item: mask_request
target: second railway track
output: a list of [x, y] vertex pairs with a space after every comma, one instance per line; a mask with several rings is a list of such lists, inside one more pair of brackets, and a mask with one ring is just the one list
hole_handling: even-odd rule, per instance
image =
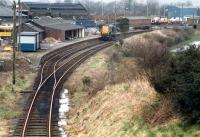
[[37, 87], [34, 92], [29, 98], [27, 103], [24, 108], [24, 112], [21, 118], [19, 119], [17, 127], [14, 133], [14, 137], [59, 137], [60, 135], [58, 124], [59, 118], [58, 120], [59, 99], [60, 91], [62, 90], [62, 86], [67, 77], [71, 74], [76, 67], [89, 57], [97, 52], [102, 49], [108, 47], [112, 45], [112, 41], [107, 43], [104, 43], [96, 45], [82, 46], [78, 46], [64, 51], [58, 55], [53, 56], [43, 63], [41, 67], [39, 82], [36, 82]]

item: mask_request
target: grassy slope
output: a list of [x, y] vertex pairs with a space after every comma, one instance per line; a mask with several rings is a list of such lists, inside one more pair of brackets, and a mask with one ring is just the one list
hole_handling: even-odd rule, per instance
[[[13, 88], [14, 88], [14, 91], [12, 91], [12, 85], [11, 86], [12, 80], [12, 73], [11, 71], [5, 72], [0, 72], [1, 77], [0, 78], [0, 135], [1, 137], [8, 136], [9, 132], [13, 125], [9, 122], [12, 122], [12, 120], [18, 117], [21, 112], [22, 106], [20, 106], [20, 103], [23, 99], [22, 94], [20, 94], [20, 91], [25, 90], [31, 86], [35, 76], [35, 74], [32, 69], [29, 69], [27, 62], [23, 61], [17, 62], [21, 65], [18, 66], [22, 69], [17, 69], [16, 74], [16, 84]], [[21, 54], [16, 57], [21, 58], [22, 56]]]
[[[151, 108], [154, 104], [159, 103], [160, 98], [153, 88], [144, 74], [142, 69], [137, 65], [137, 61], [135, 58], [123, 57], [115, 57], [117, 61], [111, 61], [110, 59], [116, 49], [114, 46], [99, 53], [82, 64], [73, 74], [66, 83], [65, 87], [69, 89], [71, 94], [71, 105], [72, 107], [68, 115], [69, 120], [66, 129], [67, 133], [72, 137], [137, 137], [173, 137], [177, 136], [188, 137], [195, 137], [200, 136], [200, 127], [196, 125], [184, 128], [181, 124], [181, 119], [176, 115], [163, 123], [153, 125], [145, 123], [141, 117], [145, 111], [146, 108]], [[88, 85], [83, 85], [82, 81], [86, 75], [92, 82]], [[169, 109], [170, 107], [166, 105], [163, 109]], [[146, 111], [147, 115], [151, 113], [151, 112]], [[160, 108], [161, 112], [163, 108]], [[161, 113], [162, 115], [166, 115]]]

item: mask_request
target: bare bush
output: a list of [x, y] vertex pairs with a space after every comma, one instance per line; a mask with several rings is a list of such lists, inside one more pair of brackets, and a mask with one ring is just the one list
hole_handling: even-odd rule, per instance
[[151, 126], [155, 125], [162, 124], [168, 121], [174, 117], [176, 117], [176, 114], [174, 110], [173, 104], [171, 103], [171, 99], [167, 97], [160, 97], [160, 101], [154, 102], [154, 103], [149, 105], [149, 104], [143, 108], [143, 111], [142, 116], [145, 122], [151, 125]]
[[131, 46], [127, 46], [122, 50], [128, 55], [134, 56], [139, 58], [143, 59], [145, 66], [152, 67], [159, 64], [163, 59], [167, 51], [167, 47], [162, 45], [160, 42], [155, 41], [151, 39], [148, 40], [144, 39], [144, 41], [139, 42], [139, 41], [130, 45]]
[[170, 47], [175, 44], [179, 43], [187, 39], [190, 33], [192, 33], [193, 32], [183, 30], [175, 29], [173, 30], [168, 30], [156, 31], [149, 33], [144, 34], [132, 37], [125, 41], [125, 42], [122, 48], [122, 51], [125, 56], [130, 56], [137, 57], [143, 60], [145, 66], [150, 67], [150, 68], [160, 64], [165, 59], [165, 55], [168, 55], [168, 48], [166, 47]]

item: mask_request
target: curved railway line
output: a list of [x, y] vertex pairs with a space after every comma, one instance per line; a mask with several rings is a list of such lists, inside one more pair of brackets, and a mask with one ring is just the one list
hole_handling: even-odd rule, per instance
[[65, 80], [74, 69], [90, 56], [102, 49], [108, 47], [112, 45], [112, 42], [104, 43], [96, 45], [79, 45], [75, 47], [70, 48], [63, 52], [48, 59], [42, 66], [40, 76], [40, 80], [36, 90], [31, 96], [28, 101], [30, 102], [26, 105], [24, 109], [24, 113], [23, 117], [19, 120], [17, 128], [15, 132], [14, 136], [29, 137], [37, 136], [38, 137], [56, 137], [60, 135], [58, 124], [58, 119], [59, 97], [59, 93], [62, 89], [62, 85]]
[[63, 84], [65, 81], [74, 70], [77, 67], [84, 61], [92, 55], [105, 48], [113, 45], [113, 42], [104, 42], [96, 40], [90, 40], [81, 42], [67, 46], [66, 46], [55, 51], [51, 52], [45, 56], [41, 60], [41, 68], [35, 81], [34, 88], [33, 86], [34, 92], [30, 96], [23, 110], [22, 116], [19, 120], [13, 135], [15, 137], [59, 137], [60, 133], [58, 124], [59, 118], [58, 120], [59, 99]]

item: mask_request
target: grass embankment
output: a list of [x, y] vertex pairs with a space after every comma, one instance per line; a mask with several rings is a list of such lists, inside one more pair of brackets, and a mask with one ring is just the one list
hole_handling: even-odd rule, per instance
[[[12, 83], [12, 62], [10, 59], [6, 59], [5, 67], [1, 68], [0, 75], [0, 135], [1, 137], [5, 137], [9, 136], [9, 132], [13, 125], [11, 124], [12, 120], [16, 118], [20, 115], [22, 108], [22, 104], [19, 103], [23, 101], [23, 97], [21, 93], [20, 95], [20, 91], [26, 90], [28, 88], [30, 89], [35, 76], [35, 73], [33, 69], [31, 69], [30, 65], [27, 61], [22, 54], [17, 54], [16, 73], [16, 84], [13, 88]], [[2, 54], [1, 52], [0, 55]]]
[[[71, 105], [72, 107], [68, 115], [69, 120], [65, 131], [72, 137], [138, 137], [173, 137], [177, 136], [188, 137], [195, 137], [200, 135], [199, 131], [200, 127], [196, 125], [184, 127], [181, 116], [173, 110], [173, 106], [169, 100], [160, 94], [153, 88], [149, 78], [152, 74], [145, 68], [151, 68], [162, 62], [161, 58], [169, 47], [182, 41], [186, 40], [191, 32], [176, 30], [165, 30], [161, 31], [156, 31], [151, 33], [134, 36], [126, 40], [125, 41], [123, 46], [114, 46], [99, 53], [82, 64], [73, 74], [66, 83], [65, 87], [69, 89], [71, 96]], [[151, 46], [154, 48], [149, 48]]]

